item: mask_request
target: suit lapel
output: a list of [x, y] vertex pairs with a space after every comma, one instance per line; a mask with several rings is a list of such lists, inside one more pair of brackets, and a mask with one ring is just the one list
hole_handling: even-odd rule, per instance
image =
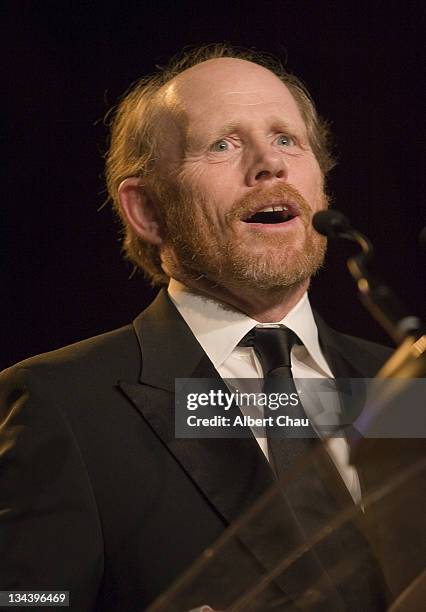
[[358, 434], [352, 426], [364, 408], [365, 401], [367, 396], [368, 379], [374, 377], [382, 365], [383, 358], [363, 348], [358, 339], [342, 334], [328, 327], [318, 314], [314, 313], [318, 329], [321, 348], [328, 363], [335, 377], [335, 382], [339, 397], [342, 411], [341, 422], [345, 429], [345, 436], [349, 442], [353, 439], [357, 439]]
[[225, 523], [230, 523], [256, 500], [274, 481], [273, 473], [259, 446], [253, 437], [234, 439], [199, 439], [175, 438], [174, 407], [175, 378], [197, 378], [214, 379], [219, 385], [220, 377], [187, 325], [169, 299], [166, 292], [162, 290], [155, 300], [134, 322], [134, 327], [141, 349], [143, 367], [138, 384], [122, 381], [118, 384], [185, 471], [223, 518]]
[[345, 336], [330, 328], [315, 311], [314, 316], [318, 330], [320, 344], [326, 360], [336, 379], [341, 378], [356, 378], [369, 376], [365, 372], [365, 364], [359, 363], [359, 353], [351, 343], [347, 341]]

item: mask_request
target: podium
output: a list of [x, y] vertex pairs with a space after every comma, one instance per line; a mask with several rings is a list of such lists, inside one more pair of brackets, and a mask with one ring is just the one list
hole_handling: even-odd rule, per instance
[[[377, 597], [377, 609], [387, 609], [395, 601], [395, 610], [408, 612], [410, 603], [403, 603], [402, 595], [412, 589], [411, 600], [416, 601], [415, 591], [421, 596], [425, 587], [426, 533], [425, 524], [426, 491], [424, 486], [426, 474], [426, 457], [420, 455], [417, 444], [410, 449], [409, 460], [400, 464], [386, 480], [369, 488], [357, 505], [336, 490], [340, 510], [330, 521], [316, 515], [315, 529], [310, 530], [297, 516], [303, 509], [289, 507], [288, 491], [302, 481], [305, 473], [322, 462], [321, 452], [316, 451], [283, 482], [276, 484], [214, 544], [163, 594], [148, 608], [148, 612], [187, 612], [207, 606], [216, 611], [244, 611], [257, 612], [298, 610], [331, 612], [335, 610], [365, 610], [362, 606], [366, 585], [373, 580], [372, 597]], [[288, 514], [293, 512], [300, 527], [298, 533], [288, 533]], [[359, 537], [351, 537], [351, 531], [356, 531]], [[402, 604], [396, 604], [399, 597]]]
[[[426, 354], [423, 350], [415, 365], [410, 358], [390, 362], [379, 375], [357, 423], [356, 434], [352, 439], [350, 461], [357, 468], [362, 484], [363, 496], [355, 503], [333, 469], [324, 443], [319, 442], [309, 455], [291, 469], [284, 479], [274, 485], [213, 544], [148, 608], [148, 612], [205, 612], [209, 611], [288, 612], [302, 611], [315, 612], [386, 610], [390, 612], [420, 612], [426, 600], [426, 440], [426, 395], [420, 377], [426, 374]], [[407, 435], [388, 432], [402, 419], [407, 419], [416, 410], [415, 418], [423, 427], [422, 431], [407, 430]], [[324, 497], [312, 498], [312, 489], [320, 482], [326, 492], [327, 502], [323, 504]]]

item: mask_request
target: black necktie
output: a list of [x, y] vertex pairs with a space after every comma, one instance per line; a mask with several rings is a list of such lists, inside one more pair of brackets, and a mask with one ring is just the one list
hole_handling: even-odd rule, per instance
[[[243, 338], [240, 344], [253, 347], [261, 363], [264, 374], [263, 392], [267, 394], [285, 392], [289, 394], [297, 394], [291, 367], [291, 349], [296, 344], [302, 343], [292, 330], [284, 327], [256, 327]], [[308, 427], [278, 427], [267, 428], [268, 444], [271, 462], [278, 477], [283, 477], [292, 466], [307, 453], [311, 451], [315, 443], [318, 439], [310, 423]], [[294, 423], [296, 418], [301, 421], [306, 421], [307, 417], [300, 400], [296, 403], [292, 402], [279, 411], [280, 416], [288, 416]], [[277, 416], [278, 412], [265, 409], [265, 416]]]

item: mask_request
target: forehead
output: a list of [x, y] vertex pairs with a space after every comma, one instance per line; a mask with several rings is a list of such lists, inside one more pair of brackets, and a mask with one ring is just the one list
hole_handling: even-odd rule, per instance
[[305, 126], [297, 104], [286, 85], [273, 73], [260, 65], [244, 60], [233, 58], [218, 58], [201, 63], [181, 73], [166, 86], [163, 99], [166, 108], [174, 114], [177, 120], [185, 123], [185, 132], [204, 131], [223, 122], [233, 122], [237, 124], [241, 121], [267, 121], [269, 117], [280, 118], [283, 123], [291, 124], [295, 129], [304, 130]]

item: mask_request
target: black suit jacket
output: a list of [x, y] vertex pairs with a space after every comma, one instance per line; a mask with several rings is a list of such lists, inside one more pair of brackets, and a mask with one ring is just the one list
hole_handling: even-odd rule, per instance
[[[0, 421], [3, 425], [1, 436], [0, 474], [0, 589], [70, 590], [72, 610], [130, 611], [143, 609], [207, 547], [274, 482], [273, 474], [255, 439], [175, 439], [174, 434], [174, 383], [176, 377], [219, 377], [217, 372], [163, 290], [152, 304], [130, 326], [25, 361], [5, 371], [0, 378]], [[373, 377], [390, 352], [386, 348], [332, 331], [318, 318], [321, 346], [336, 377]], [[251, 541], [241, 542], [241, 572], [253, 583], [270, 563]], [[289, 595], [281, 609], [291, 609], [293, 578], [278, 587]], [[286, 536], [291, 542], [299, 527], [290, 525]], [[307, 575], [317, 560], [311, 559], [301, 571]], [[325, 610], [339, 609], [331, 604]]]

